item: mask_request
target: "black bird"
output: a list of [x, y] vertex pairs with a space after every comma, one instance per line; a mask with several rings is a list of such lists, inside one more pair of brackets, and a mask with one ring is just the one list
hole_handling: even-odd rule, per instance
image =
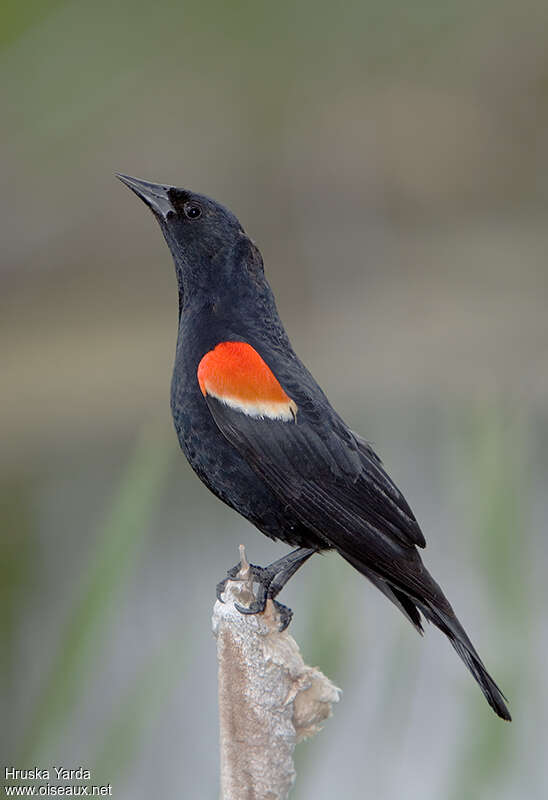
[[[179, 300], [179, 329], [171, 393], [172, 414], [181, 447], [197, 475], [215, 495], [241, 514], [266, 535], [298, 548], [268, 567], [253, 569], [260, 591], [251, 613], [263, 611], [268, 597], [274, 599], [285, 583], [313, 553], [335, 549], [389, 598], [421, 633], [421, 614], [445, 634], [478, 683], [490, 705], [502, 719], [511, 720], [501, 692], [492, 679], [442, 591], [426, 569], [417, 548], [425, 548], [425, 540], [414, 515], [368, 442], [348, 428], [294, 351], [278, 315], [273, 294], [266, 279], [261, 254], [233, 214], [218, 203], [202, 195], [168, 185], [155, 184], [120, 174], [118, 178], [144, 201], [158, 221], [175, 262]], [[278, 604], [283, 627], [290, 621], [290, 610]], [[237, 567], [227, 573], [234, 577]]]

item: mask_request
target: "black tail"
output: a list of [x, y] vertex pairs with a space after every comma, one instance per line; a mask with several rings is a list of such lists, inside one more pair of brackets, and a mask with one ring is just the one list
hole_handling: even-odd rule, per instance
[[[498, 716], [507, 721], [511, 721], [511, 716], [505, 702], [504, 696], [487, 671], [475, 649], [438, 584], [434, 580], [421, 563], [420, 583], [415, 582], [413, 593], [405, 589], [392, 578], [384, 578], [361, 563], [358, 559], [341, 552], [343, 557], [379, 588], [404, 614], [418, 631], [422, 634], [422, 629], [419, 611], [448, 637], [452, 645], [479, 685], [489, 704]], [[420, 585], [422, 598], [418, 599]]]
[[507, 721], [511, 721], [511, 716], [505, 702], [504, 696], [487, 671], [465, 631], [450, 607], [445, 612], [427, 602], [417, 604], [424, 616], [440, 629], [449, 639], [453, 647], [466, 665], [478, 683], [489, 704], [498, 716]]

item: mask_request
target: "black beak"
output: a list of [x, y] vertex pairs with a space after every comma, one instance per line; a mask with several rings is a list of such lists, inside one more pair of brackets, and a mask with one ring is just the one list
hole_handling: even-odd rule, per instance
[[115, 175], [136, 194], [153, 212], [156, 216], [166, 221], [170, 212], [175, 213], [175, 211], [169, 197], [169, 191], [175, 187], [153, 183], [119, 173]]

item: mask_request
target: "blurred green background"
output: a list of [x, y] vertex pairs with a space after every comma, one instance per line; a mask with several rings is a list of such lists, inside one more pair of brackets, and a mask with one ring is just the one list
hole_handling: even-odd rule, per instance
[[233, 209], [262, 249], [268, 274], [295, 347], [351, 426], [373, 441], [417, 514], [429, 543], [425, 558], [510, 701], [514, 722], [506, 726], [495, 717], [445, 639], [430, 627], [423, 641], [386, 600], [334, 555], [312, 560], [283, 594], [296, 613], [292, 627], [306, 660], [323, 668], [345, 691], [333, 718], [317, 738], [299, 747], [296, 798], [538, 799], [546, 797], [548, 627], [546, 622], [548, 430], [548, 7], [545, 2], [371, 0], [341, 4], [323, 2], [17, 2], [2, 5], [0, 32], [2, 190], [1, 194], [2, 445], [0, 452], [1, 753], [6, 766], [83, 766], [93, 770], [92, 783], [112, 783], [115, 798], [216, 798], [218, 789], [215, 644], [209, 628], [215, 583], [237, 559], [237, 544], [245, 542], [250, 560], [266, 564], [287, 549], [266, 540], [210, 495], [188, 469], [171, 428], [168, 395], [177, 324], [177, 299], [171, 259], [151, 214], [112, 177], [115, 170], [208, 193]]

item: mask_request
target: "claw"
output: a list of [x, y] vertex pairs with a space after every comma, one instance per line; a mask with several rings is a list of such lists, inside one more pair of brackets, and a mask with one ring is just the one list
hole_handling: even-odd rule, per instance
[[[284, 631], [289, 625], [293, 617], [293, 613], [291, 609], [275, 600], [272, 600], [273, 603], [279, 616], [280, 622], [280, 632]], [[234, 604], [236, 608], [240, 613], [249, 615], [253, 614], [264, 613], [266, 606], [266, 593], [263, 601], [262, 598], [253, 602], [248, 606], [243, 606], [236, 602]]]
[[[259, 589], [261, 600], [256, 601], [262, 603], [262, 607], [255, 611], [247, 611], [247, 608], [240, 606], [238, 610], [240, 610], [244, 613], [256, 613], [264, 611], [268, 589], [272, 581], [275, 576], [267, 569], [256, 565], [250, 564], [249, 566], [253, 582], [259, 584], [260, 590]], [[227, 577], [218, 583], [216, 587], [216, 594], [217, 598], [220, 602], [224, 602], [221, 596], [225, 589], [228, 581], [237, 579], [241, 568], [241, 562], [227, 570]], [[256, 603], [251, 606], [255, 607]]]
[[216, 585], [216, 596], [219, 601], [224, 604], [224, 602], [222, 598], [222, 595], [226, 587], [227, 581], [228, 583], [229, 578], [225, 578]]
[[235, 606], [240, 613], [247, 614], [263, 613], [266, 607], [267, 597], [267, 587], [264, 583], [259, 583], [259, 589], [255, 600], [247, 606], [243, 606], [236, 602], [235, 601]]
[[263, 603], [257, 599], [248, 606], [243, 606], [236, 602], [234, 604], [235, 608], [242, 614], [252, 615], [264, 612], [266, 605], [266, 599], [264, 603]]
[[280, 620], [280, 632], [284, 631], [289, 625], [293, 617], [293, 613], [291, 609], [275, 600], [273, 600], [274, 605], [279, 614]]

